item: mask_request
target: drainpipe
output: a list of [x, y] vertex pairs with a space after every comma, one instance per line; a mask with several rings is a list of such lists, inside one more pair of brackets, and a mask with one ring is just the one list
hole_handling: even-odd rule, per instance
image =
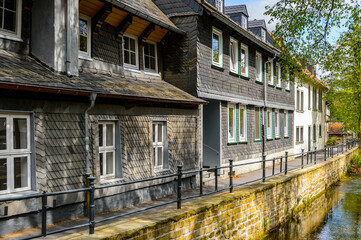
[[89, 98], [91, 102], [90, 106], [86, 109], [85, 114], [85, 149], [86, 167], [86, 176], [88, 177], [90, 176], [90, 172], [89, 153], [89, 129], [88, 125], [89, 117], [88, 113], [94, 106], [97, 95], [96, 93], [92, 93], [89, 97]]
[[71, 0], [66, 0], [67, 13], [66, 16], [66, 72], [67, 76], [71, 77], [71, 71], [70, 69], [71, 65], [71, 61], [70, 57], [71, 53], [71, 28], [70, 24], [71, 14]]

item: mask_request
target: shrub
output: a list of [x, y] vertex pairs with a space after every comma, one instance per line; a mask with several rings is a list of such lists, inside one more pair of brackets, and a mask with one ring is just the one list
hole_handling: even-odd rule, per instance
[[361, 166], [361, 155], [356, 155], [352, 156], [351, 160], [351, 164], [353, 164], [360, 168]]

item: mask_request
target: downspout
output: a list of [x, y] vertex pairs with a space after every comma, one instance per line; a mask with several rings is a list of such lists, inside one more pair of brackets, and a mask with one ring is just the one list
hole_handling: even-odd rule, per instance
[[94, 107], [97, 95], [96, 93], [92, 93], [89, 97], [91, 103], [89, 107], [86, 109], [85, 114], [85, 155], [86, 165], [86, 169], [85, 173], [88, 178], [90, 175], [90, 171], [89, 152], [89, 129], [88, 124], [89, 120], [89, 116], [88, 112]]
[[[266, 69], [267, 71], [267, 64], [273, 61], [276, 57], [276, 53], [275, 53], [273, 58], [272, 59], [265, 62], [264, 65], [265, 72], [264, 77], [264, 105], [262, 109], [262, 148], [262, 158], [263, 172], [265, 169], [265, 163], [266, 165], [265, 158], [266, 158], [265, 151], [266, 138], [265, 129], [265, 121], [266, 117], [265, 114], [265, 110], [267, 106], [267, 88], [268, 82], [266, 82], [267, 78], [267, 74]], [[271, 72], [272, 74], [272, 71]]]
[[71, 75], [71, 69], [70, 71], [71, 63], [70, 57], [71, 53], [71, 28], [70, 24], [71, 14], [71, 0], [66, 0], [67, 11], [66, 18], [66, 73], [69, 78]]

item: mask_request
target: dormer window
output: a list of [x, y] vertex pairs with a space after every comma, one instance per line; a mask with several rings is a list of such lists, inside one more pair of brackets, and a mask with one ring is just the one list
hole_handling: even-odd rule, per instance
[[125, 35], [124, 37], [123, 35], [123, 46], [124, 52], [123, 50], [124, 56], [123, 54], [124, 60], [124, 66], [129, 68], [138, 69], [138, 42], [137, 37], [129, 35]]
[[215, 0], [215, 6], [216, 4], [215, 8], [216, 7], [218, 11], [223, 12], [223, 0]]
[[144, 43], [144, 65], [145, 71], [154, 72], [158, 71], [157, 70], [157, 55], [156, 44], [151, 42], [148, 42]]
[[18, 0], [2, 0], [4, 1], [0, 1], [0, 31], [2, 34], [20, 38], [21, 20], [21, 5], [22, 1]]
[[266, 31], [263, 29], [261, 29], [261, 39], [264, 41], [266, 41]]
[[83, 14], [80, 14], [79, 17], [79, 41], [78, 39], [79, 45], [79, 55], [86, 57], [91, 57], [91, 19], [90, 17]]
[[247, 29], [247, 24], [248, 26], [247, 21], [247, 17], [246, 16], [242, 14], [241, 26], [246, 29]]

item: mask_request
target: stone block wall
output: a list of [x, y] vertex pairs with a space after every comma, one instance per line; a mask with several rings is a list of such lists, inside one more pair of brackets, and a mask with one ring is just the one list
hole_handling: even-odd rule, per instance
[[[310, 166], [302, 170], [292, 171], [286, 176], [279, 176], [262, 183], [258, 183], [235, 190], [233, 194], [229, 193], [223, 193], [199, 199], [183, 204], [182, 209], [176, 210], [174, 206], [161, 210], [95, 228], [95, 234], [90, 237], [94, 239], [108, 239], [112, 238], [123, 239], [176, 239], [180, 240], [199, 239], [254, 239], [262, 237], [269, 231], [285, 221], [296, 211], [303, 207], [304, 202], [309, 202], [315, 199], [329, 187], [339, 180], [345, 173], [351, 156], [360, 152], [355, 148], [342, 155], [316, 165]], [[86, 231], [61, 238], [62, 239], [88, 239], [89, 235]]]

